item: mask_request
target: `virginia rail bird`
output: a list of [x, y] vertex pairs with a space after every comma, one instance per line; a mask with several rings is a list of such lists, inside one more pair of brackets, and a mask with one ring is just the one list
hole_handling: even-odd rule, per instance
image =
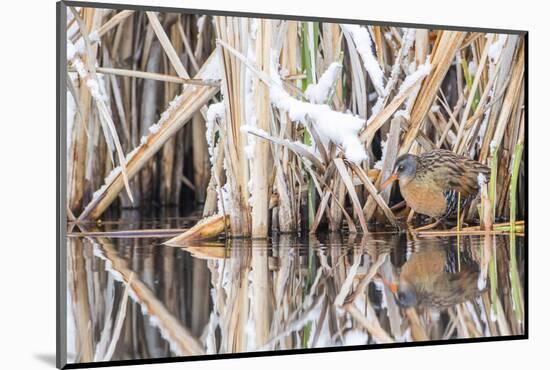
[[470, 256], [468, 247], [459, 255], [455, 249], [445, 245], [433, 244], [412, 254], [409, 260], [402, 265], [397, 283], [388, 283], [390, 289], [395, 295], [399, 304], [405, 308], [414, 306], [440, 308], [444, 308], [473, 299], [482, 292], [478, 287], [478, 280], [480, 271], [479, 264]]
[[460, 209], [465, 207], [478, 195], [480, 179], [486, 182], [490, 171], [488, 167], [476, 161], [447, 150], [437, 149], [418, 155], [406, 154], [399, 157], [396, 161], [393, 173], [381, 186], [381, 191], [395, 181], [399, 181], [401, 194], [407, 203], [415, 212], [430, 216], [436, 220], [435, 226], [448, 217], [456, 213], [458, 208], [459, 194], [460, 192]]

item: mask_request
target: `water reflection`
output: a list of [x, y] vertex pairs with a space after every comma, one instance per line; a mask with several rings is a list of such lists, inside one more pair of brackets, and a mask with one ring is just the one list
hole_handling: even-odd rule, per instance
[[362, 238], [330, 233], [319, 237], [283, 235], [275, 236], [269, 241], [242, 239], [194, 244], [184, 248], [165, 247], [160, 239], [113, 239], [98, 237], [68, 237], [69, 302], [69, 358], [76, 362], [287, 349], [522, 334], [524, 330], [523, 320], [524, 242], [523, 237], [497, 236], [480, 236], [433, 238], [418, 238], [409, 234], [371, 234]]

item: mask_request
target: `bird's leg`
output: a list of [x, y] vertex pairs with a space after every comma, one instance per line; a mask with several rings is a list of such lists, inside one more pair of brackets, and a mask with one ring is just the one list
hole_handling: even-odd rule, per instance
[[405, 207], [406, 206], [406, 202], [404, 201], [402, 201], [396, 204], [389, 208], [393, 211], [392, 212], [398, 211]]
[[465, 213], [461, 215], [460, 220], [457, 220], [457, 226], [452, 228], [453, 232], [455, 229], [456, 231], [459, 223], [460, 225], [460, 230], [464, 226], [468, 227], [469, 225], [468, 224], [464, 222], [465, 216], [466, 216]]
[[412, 230], [413, 232], [424, 231], [429, 230], [435, 228], [442, 223], [443, 219], [444, 218], [438, 218], [434, 223], [423, 226]]

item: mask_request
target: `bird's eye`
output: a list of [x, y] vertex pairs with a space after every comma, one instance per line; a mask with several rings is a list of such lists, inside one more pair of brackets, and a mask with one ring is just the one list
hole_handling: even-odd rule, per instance
[[398, 166], [398, 171], [402, 171], [403, 170], [403, 166], [401, 165]]

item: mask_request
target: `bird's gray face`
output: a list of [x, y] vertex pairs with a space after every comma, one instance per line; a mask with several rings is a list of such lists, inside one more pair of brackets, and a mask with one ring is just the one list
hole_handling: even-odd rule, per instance
[[410, 154], [406, 154], [399, 157], [396, 162], [394, 169], [394, 173], [401, 184], [409, 182], [415, 176], [417, 167], [417, 161], [416, 156]]
[[413, 288], [411, 287], [405, 286], [401, 286], [397, 292], [396, 297], [398, 301], [399, 305], [405, 308], [416, 306], [417, 302], [417, 295]]
[[381, 192], [388, 186], [398, 179], [401, 185], [405, 185], [415, 177], [417, 166], [417, 157], [411, 154], [407, 154], [399, 157], [396, 161], [392, 175], [383, 182], [380, 186], [379, 192]]

